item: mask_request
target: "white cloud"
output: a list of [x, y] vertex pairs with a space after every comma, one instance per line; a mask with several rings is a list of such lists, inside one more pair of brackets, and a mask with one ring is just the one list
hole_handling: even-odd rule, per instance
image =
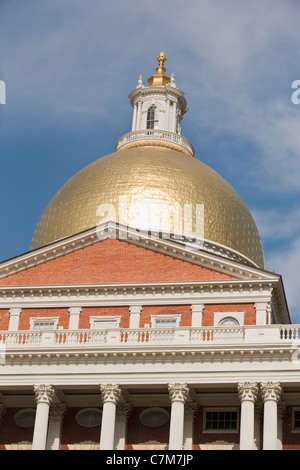
[[257, 208], [250, 211], [257, 225], [261, 238], [267, 241], [290, 241], [294, 237], [300, 235], [300, 207], [298, 206], [290, 210], [283, 210], [271, 209], [267, 210]]

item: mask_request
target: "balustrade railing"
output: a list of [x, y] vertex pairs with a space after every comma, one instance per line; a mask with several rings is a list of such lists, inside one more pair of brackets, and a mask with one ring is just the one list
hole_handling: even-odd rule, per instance
[[193, 156], [195, 154], [193, 146], [188, 140], [181, 135], [169, 131], [156, 129], [145, 129], [131, 132], [126, 134], [119, 139], [116, 144], [115, 149], [116, 151], [127, 147], [129, 144], [140, 141], [154, 141], [169, 142], [175, 145], [180, 147], [187, 153]]
[[141, 345], [139, 346], [183, 344], [189, 345], [206, 344], [233, 344], [242, 343], [246, 344], [259, 343], [291, 343], [300, 341], [300, 325], [268, 325], [262, 326], [218, 327], [188, 327], [166, 328], [147, 328], [133, 329], [127, 328], [76, 330], [19, 331], [0, 331], [0, 346], [13, 347], [41, 347], [50, 345], [54, 347], [77, 347], [98, 345], [105, 346], [123, 345], [128, 346]]

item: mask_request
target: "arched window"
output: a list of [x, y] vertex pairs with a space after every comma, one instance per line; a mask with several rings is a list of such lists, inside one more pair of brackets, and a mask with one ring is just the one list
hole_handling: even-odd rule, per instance
[[223, 318], [219, 323], [219, 326], [239, 326], [239, 323], [235, 318], [231, 317], [225, 317], [227, 318]]
[[155, 120], [156, 114], [156, 106], [152, 105], [153, 106], [150, 106], [147, 112], [147, 129], [153, 129], [157, 126], [154, 125], [159, 121], [156, 119]]

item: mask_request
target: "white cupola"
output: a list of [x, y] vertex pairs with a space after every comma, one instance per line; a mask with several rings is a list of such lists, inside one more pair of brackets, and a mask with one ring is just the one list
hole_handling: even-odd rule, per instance
[[156, 73], [149, 78], [147, 87], [143, 85], [143, 77], [140, 75], [138, 79], [138, 84], [135, 90], [130, 93], [129, 97], [133, 110], [132, 129], [130, 133], [122, 137], [116, 144], [116, 150], [127, 148], [139, 145], [159, 145], [181, 151], [190, 155], [194, 156], [194, 150], [192, 145], [188, 140], [181, 136], [181, 123], [183, 115], [188, 111], [186, 99], [184, 97], [184, 93], [176, 87], [174, 73], [169, 77], [165, 75], [166, 70], [164, 64], [167, 58], [163, 51], [162, 51], [157, 58], [159, 64], [156, 69]]

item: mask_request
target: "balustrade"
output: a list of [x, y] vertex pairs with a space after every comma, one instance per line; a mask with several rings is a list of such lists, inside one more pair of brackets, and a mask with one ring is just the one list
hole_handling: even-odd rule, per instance
[[95, 330], [60, 330], [38, 331], [0, 331], [0, 346], [13, 347], [36, 347], [48, 344], [59, 347], [82, 345], [108, 345], [118, 344], [126, 346], [133, 345], [162, 345], [182, 343], [191, 344], [212, 343], [216, 344], [255, 343], [269, 343], [277, 341], [280, 343], [291, 343], [300, 341], [300, 325], [267, 325], [265, 326], [217, 327], [188, 327], [166, 328], [142, 328], [132, 329], [128, 328]]

